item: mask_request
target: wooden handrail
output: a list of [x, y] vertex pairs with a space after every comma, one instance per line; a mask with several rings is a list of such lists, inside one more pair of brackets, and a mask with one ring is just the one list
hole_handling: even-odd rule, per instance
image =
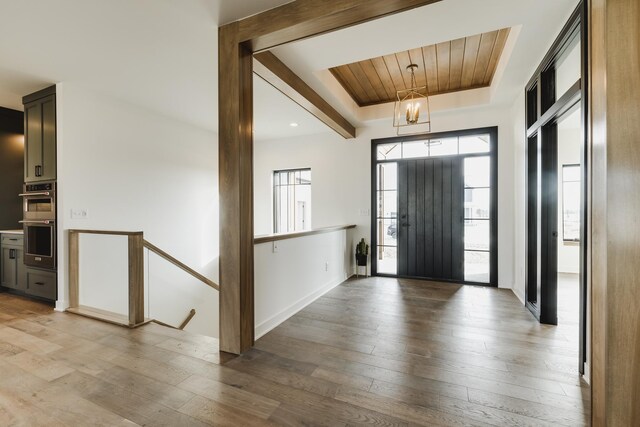
[[219, 285], [194, 270], [146, 240], [143, 240], [143, 246], [152, 252], [168, 261], [177, 267], [183, 270], [188, 273], [195, 278], [199, 280], [205, 284], [219, 291]]
[[151, 322], [158, 324], [162, 326], [174, 329], [180, 330], [184, 330], [184, 329], [196, 314], [196, 310], [195, 309], [191, 309], [189, 313], [185, 319], [181, 324], [180, 326], [176, 327], [166, 323], [160, 321], [156, 319], [151, 320]]
[[[142, 231], [130, 232], [122, 231], [92, 230], [73, 229], [69, 230], [69, 247], [68, 251], [69, 267], [69, 305], [68, 312], [132, 328], [137, 327], [155, 320], [144, 318], [144, 247], [155, 253], [209, 286], [219, 291], [218, 285], [145, 240]], [[80, 281], [79, 266], [80, 262], [79, 239], [79, 234], [88, 234], [122, 236], [126, 236], [128, 241], [128, 299], [129, 311], [127, 316], [95, 308], [80, 305]], [[183, 329], [196, 313], [193, 308], [188, 316], [177, 329]], [[158, 321], [154, 321], [165, 326], [170, 326]]]
[[336, 226], [320, 228], [309, 230], [302, 231], [298, 232], [284, 233], [280, 233], [258, 236], [254, 237], [254, 244], [258, 244], [271, 242], [276, 241], [296, 238], [313, 235], [327, 233], [335, 231], [351, 229], [356, 227], [356, 225], [343, 225], [341, 226]]
[[195, 315], [196, 314], [196, 310], [194, 309], [192, 309], [189, 314], [181, 324], [178, 329], [182, 330], [185, 328]]

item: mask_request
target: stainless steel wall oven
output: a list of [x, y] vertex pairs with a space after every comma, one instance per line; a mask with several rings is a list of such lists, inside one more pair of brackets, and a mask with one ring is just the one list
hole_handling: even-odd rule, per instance
[[56, 187], [55, 182], [41, 182], [43, 183], [25, 184], [23, 188], [23, 193], [19, 195], [23, 198], [23, 218], [22, 222], [24, 229], [24, 263], [28, 266], [47, 269], [56, 269]]

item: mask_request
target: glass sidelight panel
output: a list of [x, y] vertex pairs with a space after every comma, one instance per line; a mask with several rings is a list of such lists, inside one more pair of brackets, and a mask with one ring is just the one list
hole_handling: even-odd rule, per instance
[[[394, 162], [382, 163], [377, 165], [376, 212], [376, 238], [378, 246], [375, 252], [377, 264], [377, 272], [385, 274], [397, 275], [397, 248], [398, 226], [397, 222], [398, 202], [398, 165]], [[381, 147], [389, 148], [394, 144], [387, 144]], [[399, 154], [401, 150], [397, 149]], [[400, 147], [399, 143], [396, 147]]]
[[556, 65], [555, 78], [556, 100], [561, 98], [571, 86], [575, 84], [581, 77], [581, 45], [580, 41], [577, 37], [573, 44], [569, 49], [560, 59]]
[[466, 158], [464, 166], [464, 218], [465, 281], [485, 283], [490, 282], [491, 255], [490, 257], [491, 243], [491, 165], [489, 156]]
[[486, 283], [490, 281], [490, 252], [472, 251], [465, 251], [465, 262], [464, 266], [465, 272], [465, 281], [472, 282]]

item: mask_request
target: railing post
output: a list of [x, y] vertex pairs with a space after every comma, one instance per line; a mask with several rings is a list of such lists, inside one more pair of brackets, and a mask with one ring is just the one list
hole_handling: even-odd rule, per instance
[[69, 233], [69, 308], [78, 308], [79, 304], [79, 234], [70, 230]]
[[128, 236], [128, 261], [129, 269], [128, 273], [129, 277], [129, 325], [134, 326], [144, 322], [144, 274], [143, 233], [133, 234]]

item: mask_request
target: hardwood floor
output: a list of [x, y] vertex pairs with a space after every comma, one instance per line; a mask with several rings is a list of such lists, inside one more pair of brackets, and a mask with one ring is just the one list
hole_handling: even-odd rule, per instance
[[71, 314], [53, 312], [49, 307], [0, 293], [0, 426], [117, 425], [181, 426], [190, 425], [316, 425], [339, 426], [371, 424], [380, 425], [498, 425], [503, 426], [587, 425], [590, 415], [589, 390], [577, 374], [577, 344], [562, 328], [538, 324], [509, 290], [403, 280], [372, 278], [346, 281], [256, 342], [255, 348], [236, 358], [217, 352], [217, 340], [150, 324], [133, 331]]

